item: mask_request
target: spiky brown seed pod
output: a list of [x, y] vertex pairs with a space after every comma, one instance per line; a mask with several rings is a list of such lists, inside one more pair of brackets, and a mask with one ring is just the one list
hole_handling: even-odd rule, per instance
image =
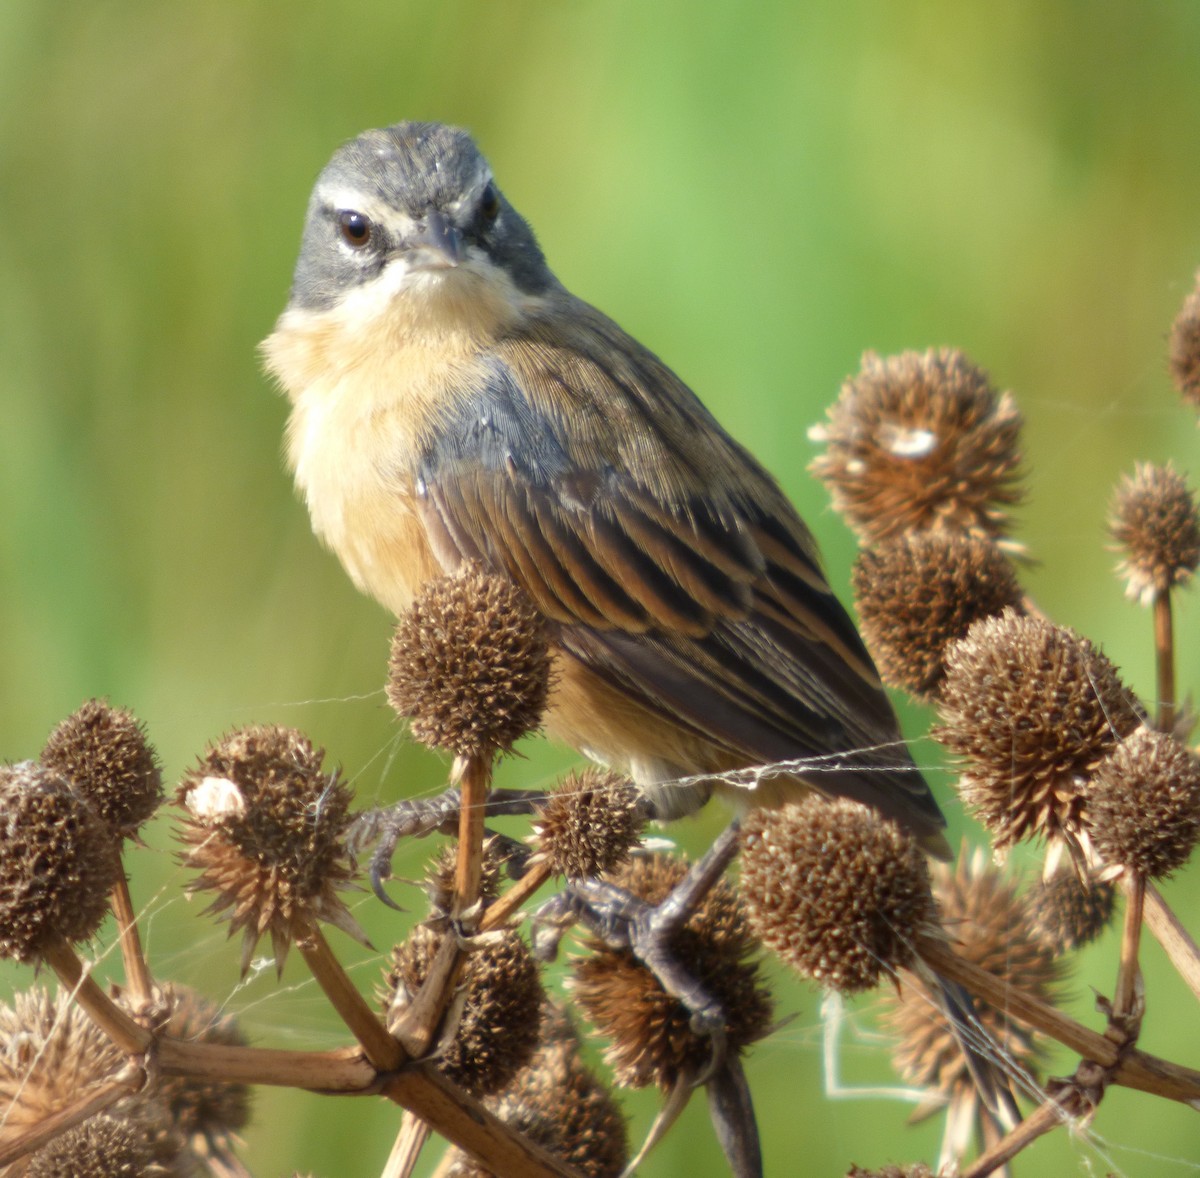
[[[712, 1041], [692, 1029], [690, 1011], [680, 1000], [665, 991], [655, 975], [628, 950], [612, 950], [590, 936], [584, 940], [591, 953], [573, 962], [569, 984], [577, 1005], [608, 1043], [603, 1053], [619, 1085], [636, 1088], [654, 1084], [666, 1092], [682, 1077], [698, 1077], [712, 1060]], [[669, 943], [676, 963], [724, 1010], [726, 1043], [729, 1051], [740, 1052], [769, 1032], [774, 1004], [753, 957], [759, 946], [747, 923], [737, 892], [724, 878], [708, 893], [698, 910]], [[652, 906], [664, 900], [687, 873], [687, 860], [660, 855], [633, 858], [606, 878]]]
[[66, 1175], [76, 1178], [168, 1178], [172, 1171], [156, 1163], [152, 1145], [136, 1123], [107, 1114], [101, 1114], [72, 1127], [32, 1155], [24, 1172], [25, 1178], [62, 1178]]
[[[65, 991], [52, 995], [40, 987], [16, 994], [11, 1007], [0, 1004], [0, 1076], [0, 1122], [10, 1134], [32, 1128], [86, 1098], [94, 1088], [115, 1076], [127, 1061], [121, 1052]], [[128, 1095], [109, 1108], [108, 1115], [133, 1124], [139, 1137], [149, 1144], [153, 1161], [166, 1167], [168, 1173], [183, 1172], [186, 1152], [182, 1138], [174, 1131], [164, 1103], [149, 1089]], [[69, 1167], [57, 1173], [76, 1173]]]
[[1138, 463], [1133, 476], [1125, 476], [1115, 492], [1110, 513], [1110, 532], [1123, 556], [1116, 571], [1126, 580], [1126, 595], [1147, 605], [1174, 586], [1187, 583], [1200, 563], [1200, 520], [1194, 495], [1185, 478], [1168, 464], [1161, 466], [1148, 463]]
[[966, 637], [948, 648], [939, 704], [941, 725], [933, 730], [934, 737], [962, 759], [961, 793], [993, 836], [995, 848], [1000, 850], [1025, 837], [1074, 838], [1082, 832], [1086, 805], [1085, 782], [1112, 747], [1142, 723], [1142, 710], [1121, 682], [1113, 664], [1087, 640], [1071, 630], [1038, 618], [1020, 616], [1011, 610], [972, 625]]
[[535, 810], [534, 828], [539, 853], [548, 859], [555, 873], [570, 878], [594, 878], [619, 867], [637, 844], [645, 821], [641, 795], [627, 778], [608, 770], [588, 768], [580, 772], [570, 772]]
[[[455, 881], [458, 853], [458, 843], [447, 843], [428, 864], [423, 886], [429, 900], [430, 914], [426, 922], [440, 927], [451, 915], [455, 898]], [[499, 839], [490, 839], [484, 843], [479, 890], [479, 897], [485, 907], [499, 896], [505, 860]]]
[[506, 579], [468, 568], [465, 572], [431, 581], [396, 626], [392, 642], [387, 693], [389, 702], [399, 715], [410, 717], [413, 737], [426, 745], [468, 755], [510, 751], [518, 739], [539, 726], [546, 703], [551, 674], [547, 625], [523, 591]]
[[131, 711], [113, 707], [106, 702], [92, 699], [56, 727], [48, 739], [40, 758], [44, 766], [60, 773], [83, 795], [119, 836], [130, 837], [153, 815], [163, 797], [161, 772], [155, 751], [146, 739], [144, 728]]
[[[518, 1073], [512, 1084], [487, 1102], [501, 1120], [531, 1139], [585, 1178], [617, 1178], [625, 1168], [628, 1153], [626, 1121], [617, 1103], [582, 1061], [577, 1038], [563, 1019], [546, 1019], [552, 1025], [528, 1065]], [[447, 1178], [493, 1178], [492, 1174], [455, 1149], [440, 1171]]]
[[944, 673], [944, 652], [951, 642], [964, 637], [973, 622], [1000, 613], [1006, 607], [1021, 608], [1022, 594], [1012, 564], [992, 539], [959, 533], [938, 531], [904, 534], [880, 542], [876, 548], [862, 550], [852, 571], [852, 583], [863, 635], [885, 682], [925, 700], [935, 695]]
[[[945, 928], [961, 957], [1011, 982], [1012, 986], [1053, 1004], [1061, 972], [1061, 953], [1039, 935], [1013, 882], [979, 852], [960, 855], [956, 869], [940, 864], [934, 867], [934, 885]], [[978, 1093], [959, 1045], [938, 1000], [921, 980], [910, 976], [900, 991], [884, 991], [885, 1023], [897, 1038], [892, 1060], [905, 1082], [935, 1091], [952, 1102], [975, 1101]], [[985, 1029], [1019, 1068], [1033, 1069], [1040, 1060], [1043, 1043], [1028, 1027], [983, 1001], [976, 1000], [976, 1011]]]
[[1074, 869], [1057, 871], [1051, 878], [1042, 881], [1026, 895], [1025, 902], [1031, 929], [1059, 951], [1069, 952], [1092, 942], [1110, 927], [1115, 909], [1115, 889], [1112, 883], [1099, 880], [1093, 876], [1082, 883]]
[[73, 944], [93, 936], [108, 912], [108, 895], [121, 873], [118, 841], [111, 828], [61, 775], [29, 761], [0, 767], [0, 957], [28, 961], [37, 959], [60, 938]]
[[[482, 937], [468, 956], [462, 992], [463, 1008], [453, 1040], [439, 1049], [438, 1067], [446, 1076], [475, 1096], [486, 1096], [507, 1085], [519, 1069], [527, 1064], [537, 1045], [546, 1001], [538, 966], [523, 938], [515, 931], [507, 930]], [[390, 1021], [403, 1012], [419, 992], [446, 933], [418, 925], [403, 944], [395, 946], [386, 978], [385, 1010]]]
[[941, 349], [882, 358], [870, 351], [863, 356], [860, 372], [844, 383], [838, 399], [828, 411], [828, 423], [811, 429], [810, 436], [827, 447], [811, 464], [811, 471], [829, 487], [834, 507], [865, 542], [875, 543], [906, 531], [942, 528], [981, 536], [1002, 537], [1011, 525], [1006, 507], [1018, 501], [1019, 434], [1023, 422], [1010, 393], [997, 394], [986, 373], [955, 349]]
[[1171, 328], [1169, 352], [1169, 364], [1172, 377], [1182, 397], [1195, 408], [1200, 409], [1200, 273], [1198, 273], [1195, 287], [1185, 300]]
[[243, 932], [241, 969], [245, 974], [260, 936], [270, 934], [277, 967], [281, 972], [289, 946], [319, 921], [328, 921], [365, 944], [368, 940], [338, 894], [352, 883], [355, 865], [346, 844], [351, 791], [340, 782], [338, 773], [322, 773], [324, 750], [316, 749], [302, 733], [282, 726], [252, 726], [233, 732], [212, 746], [181, 782], [175, 798], [188, 812], [177, 834], [186, 847], [182, 860], [201, 874], [187, 886], [190, 892], [210, 891], [216, 894], [207, 911], [230, 921], [229, 933]]
[[882, 977], [913, 962], [913, 938], [937, 925], [926, 859], [909, 834], [861, 804], [812, 796], [774, 811], [754, 810], [743, 825], [741, 858], [742, 894], [749, 924], [765, 945], [800, 974], [849, 994], [874, 987]]
[[1087, 818], [1093, 845], [1105, 864], [1128, 868], [1150, 879], [1167, 877], [1187, 862], [1200, 834], [1200, 758], [1170, 735], [1142, 727], [1120, 742], [1098, 766], [1088, 788]]
[[[239, 1131], [245, 1127], [250, 1115], [250, 1089], [242, 1083], [220, 1083], [213, 1080], [186, 1076], [162, 1075], [159, 1079], [154, 1093], [167, 1109], [175, 1131], [208, 1168], [224, 1173], [236, 1171], [236, 1148]], [[247, 1042], [232, 1016], [225, 1014], [212, 1002], [190, 987], [169, 983], [162, 987], [160, 996], [163, 1012], [158, 1024], [163, 1032], [179, 1040], [233, 1046], [245, 1046]]]

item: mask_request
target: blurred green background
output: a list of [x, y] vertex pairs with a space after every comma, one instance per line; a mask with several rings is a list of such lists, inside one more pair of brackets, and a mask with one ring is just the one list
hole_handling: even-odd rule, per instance
[[[1193, 465], [1197, 426], [1166, 380], [1164, 338], [1200, 259], [1200, 5], [1011, 0], [1003, 5], [857, 0], [820, 4], [597, 0], [354, 0], [331, 6], [269, 0], [5, 2], [0, 21], [0, 757], [34, 757], [50, 727], [89, 695], [105, 695], [143, 716], [173, 781], [210, 739], [236, 723], [271, 720], [303, 726], [352, 777], [364, 804], [437, 789], [446, 763], [408, 748], [380, 693], [390, 622], [316, 545], [279, 459], [285, 405], [261, 375], [254, 348], [284, 304], [309, 186], [335, 145], [366, 127], [417, 116], [472, 128], [514, 204], [530, 218], [558, 275], [665, 357], [780, 479], [813, 525], [843, 592], [854, 546], [805, 468], [814, 451], [806, 435], [865, 350], [960, 345], [1017, 396], [1027, 418], [1028, 494], [1017, 533], [1037, 560], [1025, 583], [1051, 615], [1099, 640], [1144, 696], [1153, 691], [1149, 617], [1122, 598], [1103, 528], [1111, 486], [1138, 459]], [[840, 1175], [848, 1164], [933, 1159], [938, 1127], [907, 1128], [901, 1103], [824, 1097], [817, 993], [780, 978], [781, 1011], [797, 1018], [749, 1057], [769, 1174]], [[256, 1043], [333, 1047], [346, 1039], [294, 961], [278, 987], [269, 972], [239, 987], [233, 947], [180, 896], [181, 877], [161, 824], [129, 861], [153, 964], [164, 975], [199, 986], [238, 1015]], [[386, 1104], [262, 1092], [246, 1155], [258, 1175], [370, 1176], [381, 1170], [398, 1117]], [[1017, 1162], [1020, 1175], [1192, 1173], [1200, 1154], [1196, 1112], [1113, 1089], [1089, 1134], [1046, 1138]], [[1200, 1063], [1197, 1009], [1152, 943], [1145, 953], [1150, 1008], [1142, 1045], [1187, 1063]], [[718, 1175], [724, 1170], [700, 1098], [642, 1173]], [[1110, 991], [1116, 960], [1111, 940], [1087, 953], [1072, 981], [1074, 1012], [1091, 1021], [1091, 987]], [[571, 758], [534, 741], [504, 780], [544, 784]], [[888, 1082], [882, 1048], [850, 1041], [841, 1060], [848, 1083]], [[1198, 683], [1196, 602], [1179, 607], [1180, 683]], [[366, 898], [355, 909], [384, 947], [406, 923]], [[904, 712], [920, 761], [936, 763], [925, 711]], [[715, 813], [672, 833], [695, 850], [722, 824]], [[367, 988], [379, 974], [378, 958], [339, 941]], [[1168, 890], [1186, 916], [1200, 897], [1196, 871]], [[631, 1100], [634, 1136], [646, 1130], [654, 1099]], [[957, 831], [962, 817], [943, 773], [935, 779]], [[417, 846], [397, 867], [413, 875], [426, 848]], [[3, 989], [28, 982], [26, 971], [4, 970]]]

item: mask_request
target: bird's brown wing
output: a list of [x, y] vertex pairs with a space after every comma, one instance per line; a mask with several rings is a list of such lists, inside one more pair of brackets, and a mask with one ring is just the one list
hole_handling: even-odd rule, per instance
[[852, 622], [827, 586], [805, 527], [769, 476], [730, 439], [677, 378], [625, 336], [594, 349], [546, 344], [503, 350], [489, 359], [470, 397], [447, 414], [426, 449], [418, 481], [418, 497], [433, 549], [447, 569], [471, 560], [511, 577], [558, 627], [562, 649], [635, 701], [724, 751], [730, 763], [756, 764], [811, 757], [805, 779], [823, 792], [860, 799], [926, 835], [941, 828], [941, 814], [903, 746], [892, 710]]

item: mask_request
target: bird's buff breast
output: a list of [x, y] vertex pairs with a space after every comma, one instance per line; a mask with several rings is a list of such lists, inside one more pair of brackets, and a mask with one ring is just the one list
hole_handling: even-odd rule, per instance
[[431, 353], [417, 347], [393, 347], [383, 356], [364, 356], [339, 348], [336, 333], [315, 331], [312, 323], [289, 323], [287, 314], [263, 346], [268, 369], [279, 380], [292, 403], [286, 438], [286, 459], [306, 503], [314, 532], [338, 557], [357, 587], [397, 614], [408, 607], [424, 582], [442, 571], [431, 552], [416, 506], [415, 474], [424, 439], [431, 430], [434, 410], [469, 384], [470, 359], [441, 351], [435, 363]]

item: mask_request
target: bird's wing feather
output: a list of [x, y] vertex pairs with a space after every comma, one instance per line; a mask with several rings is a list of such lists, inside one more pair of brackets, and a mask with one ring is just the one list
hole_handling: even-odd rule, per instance
[[[558, 627], [562, 648], [643, 705], [723, 750], [733, 763], [756, 764], [803, 757], [839, 759], [804, 776], [825, 792], [856, 797], [921, 829], [940, 826], [938, 810], [902, 745], [891, 708], [854, 626], [824, 581], [809, 533], [768, 474], [724, 433], [677, 377], [599, 315], [590, 326], [617, 338], [577, 337], [573, 344], [500, 349], [488, 359], [465, 407], [449, 411], [425, 450], [417, 494], [435, 553], [447, 569], [471, 559], [512, 578]], [[687, 432], [686, 445], [673, 444], [673, 430]], [[619, 356], [621, 370], [597, 358]]]

